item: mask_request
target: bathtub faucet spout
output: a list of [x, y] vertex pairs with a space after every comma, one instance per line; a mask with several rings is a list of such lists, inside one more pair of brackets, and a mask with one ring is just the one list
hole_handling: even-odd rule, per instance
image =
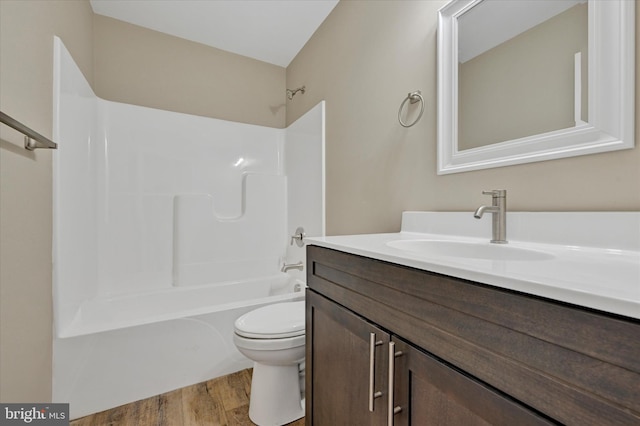
[[281, 269], [282, 272], [286, 272], [291, 269], [297, 269], [302, 271], [304, 267], [302, 260], [300, 262], [292, 264], [290, 264], [284, 263]]

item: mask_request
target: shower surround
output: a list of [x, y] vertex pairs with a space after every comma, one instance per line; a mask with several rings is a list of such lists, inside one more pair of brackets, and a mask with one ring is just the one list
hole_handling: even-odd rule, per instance
[[289, 237], [302, 225], [308, 235], [324, 235], [324, 103], [319, 104], [287, 129], [274, 129], [106, 101], [96, 97], [61, 41], [54, 39], [54, 138], [59, 144], [54, 163], [54, 401], [69, 402], [72, 419], [242, 369], [251, 365], [232, 345], [233, 322], [239, 315], [266, 304], [303, 298], [303, 271], [280, 272], [282, 264], [304, 261], [304, 248], [289, 245]]

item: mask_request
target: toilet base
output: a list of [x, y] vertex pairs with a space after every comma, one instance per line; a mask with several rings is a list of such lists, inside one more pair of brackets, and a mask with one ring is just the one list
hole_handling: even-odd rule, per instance
[[260, 426], [280, 426], [304, 417], [305, 411], [302, 403], [299, 376], [299, 368], [297, 364], [285, 366], [276, 366], [254, 363], [251, 388], [249, 416], [254, 423]]

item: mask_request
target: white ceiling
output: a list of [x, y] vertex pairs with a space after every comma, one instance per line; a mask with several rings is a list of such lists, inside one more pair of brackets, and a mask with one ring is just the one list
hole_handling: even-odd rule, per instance
[[95, 13], [235, 53], [284, 67], [288, 66], [291, 61], [302, 48], [336, 5], [339, 0], [89, 0]]

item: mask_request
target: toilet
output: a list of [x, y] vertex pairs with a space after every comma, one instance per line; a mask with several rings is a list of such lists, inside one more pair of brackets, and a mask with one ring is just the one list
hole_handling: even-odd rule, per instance
[[234, 343], [240, 352], [254, 362], [251, 389], [249, 413], [250, 419], [259, 426], [275, 426], [290, 423], [304, 416], [304, 369], [305, 347], [305, 301], [296, 301], [265, 306], [244, 314], [235, 321]]

